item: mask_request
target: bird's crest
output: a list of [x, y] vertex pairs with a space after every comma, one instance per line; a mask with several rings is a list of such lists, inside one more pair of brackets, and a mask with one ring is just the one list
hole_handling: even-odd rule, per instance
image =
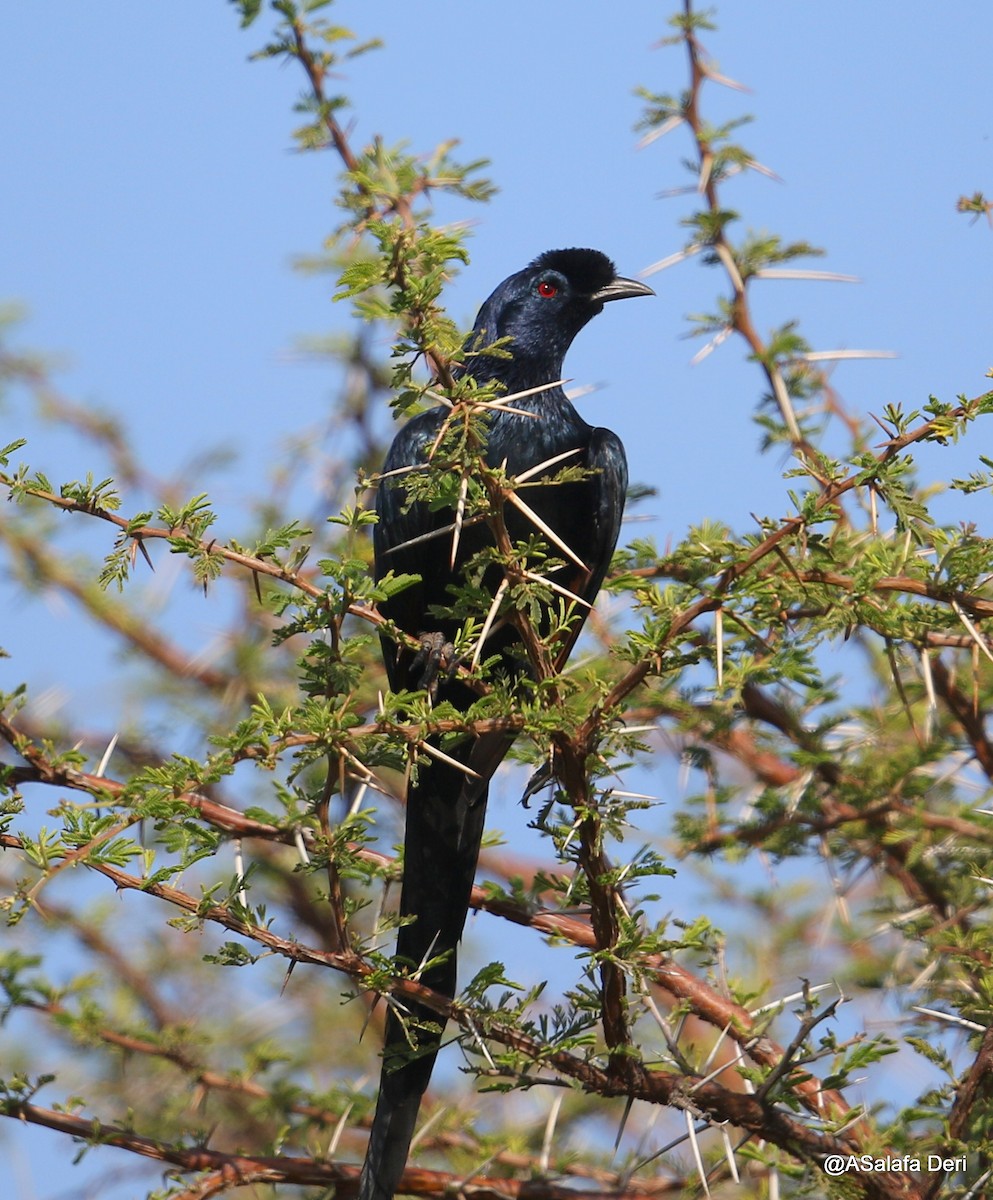
[[529, 266], [529, 270], [552, 269], [563, 275], [578, 292], [589, 295], [608, 285], [616, 276], [615, 265], [605, 254], [596, 250], [580, 248], [570, 248], [547, 251], [538, 256]]

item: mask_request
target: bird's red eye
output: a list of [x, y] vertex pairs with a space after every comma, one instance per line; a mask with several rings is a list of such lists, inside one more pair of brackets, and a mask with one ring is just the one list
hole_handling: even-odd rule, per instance
[[555, 284], [546, 280], [538, 283], [537, 287], [537, 291], [540, 296], [544, 298], [549, 298], [553, 297], [557, 294], [558, 290]]

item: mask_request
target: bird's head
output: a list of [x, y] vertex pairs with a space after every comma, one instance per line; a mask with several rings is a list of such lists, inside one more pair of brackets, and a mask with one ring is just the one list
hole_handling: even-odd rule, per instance
[[469, 345], [476, 350], [503, 338], [512, 339], [506, 348], [512, 358], [482, 354], [469, 360], [466, 370], [478, 380], [499, 379], [515, 389], [541, 385], [561, 377], [564, 357], [577, 332], [603, 309], [604, 303], [625, 298], [655, 294], [651, 288], [639, 281], [619, 276], [607, 255], [592, 249], [573, 248], [547, 251], [498, 286], [479, 311]]

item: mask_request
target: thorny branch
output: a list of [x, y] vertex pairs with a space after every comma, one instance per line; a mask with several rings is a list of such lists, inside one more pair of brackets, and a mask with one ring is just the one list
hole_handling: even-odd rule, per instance
[[[647, 955], [641, 965], [662, 989], [716, 1028], [723, 1030], [756, 1062], [777, 1070], [785, 1053], [761, 1029], [748, 1011], [720, 994], [667, 956]], [[616, 939], [616, 929], [607, 933], [594, 922], [615, 917], [617, 897], [611, 889], [597, 900], [602, 914], [591, 923], [550, 911], [535, 911], [515, 901], [495, 897], [487, 890], [476, 886], [471, 897], [472, 906], [552, 936], [566, 939], [582, 949], [608, 950]], [[0, 732], [31, 765], [31, 775], [22, 774], [22, 780], [78, 788], [108, 800], [122, 796], [124, 785], [102, 776], [88, 776], [71, 768], [51, 766], [38, 748], [28, 743], [5, 718], [0, 718]], [[194, 808], [211, 825], [231, 835], [296, 845], [297, 832], [248, 818], [236, 810], [193, 793], [184, 793], [177, 798]], [[824, 1091], [813, 1077], [796, 1088], [811, 1111], [822, 1117], [827, 1112], [844, 1113], [850, 1107], [837, 1093]], [[363, 975], [360, 959], [350, 949], [338, 947], [335, 952], [315, 960], [357, 976]], [[85, 863], [119, 885], [157, 892], [138, 880], [103, 863]], [[251, 928], [217, 905], [210, 917], [247, 936], [254, 937]], [[348, 850], [370, 864], [389, 868], [391, 858], [356, 845]], [[620, 1022], [613, 1030], [610, 1046], [619, 1051], [628, 1041], [623, 1006], [619, 1010]], [[161, 897], [195, 912], [199, 903], [175, 889], [166, 888]], [[612, 1003], [623, 1005], [623, 984], [607, 973], [604, 988], [622, 987], [620, 995], [612, 994]], [[3, 834], [0, 844], [17, 849], [21, 844], [18, 838]], [[607, 865], [598, 858], [595, 869], [606, 875]], [[434, 994], [417, 984], [418, 995]], [[74, 861], [85, 862], [81, 852], [74, 852]], [[607, 956], [607, 963], [613, 971], [621, 971]], [[271, 950], [279, 947], [260, 937]], [[446, 1003], [436, 997], [434, 1006]], [[311, 842], [309, 829], [303, 835]]]
[[[723, 223], [719, 223], [711, 238], [711, 244], [724, 265], [733, 288], [733, 297], [730, 308], [732, 329], [743, 337], [765, 374], [794, 448], [811, 458], [814, 450], [802, 435], [781, 371], [772, 359], [753, 322], [747, 294], [747, 286], [735, 264], [733, 249], [725, 234]], [[684, 0], [684, 12], [687, 19], [683, 32], [690, 68], [690, 85], [684, 116], [694, 138], [699, 162], [699, 187], [711, 215], [719, 216], [723, 210], [713, 169], [714, 153], [706, 132], [700, 109], [700, 94], [703, 83], [712, 73], [706, 62], [703, 51], [690, 20], [693, 9], [692, 0]]]
[[[791, 538], [804, 536], [809, 514], [783, 520], [753, 545], [738, 548], [699, 597], [682, 609], [649, 653], [608, 686], [605, 698], [574, 733], [553, 738], [558, 774], [580, 815], [581, 866], [591, 895], [588, 914], [576, 915], [522, 901], [476, 887], [473, 907], [592, 952], [599, 960], [606, 1056], [583, 1057], [526, 1035], [492, 1014], [449, 1003], [403, 976], [386, 985], [395, 996], [416, 1001], [592, 1092], [670, 1106], [732, 1124], [815, 1165], [829, 1152], [852, 1153], [873, 1142], [873, 1122], [853, 1119], [845, 1096], [795, 1068], [808, 1064], [800, 1045], [815, 1019], [785, 1048], [767, 1036], [768, 1013], [752, 1012], [663, 952], [622, 960], [614, 953], [625, 908], [607, 853], [588, 771], [609, 718], [654, 675], [663, 675], [680, 642], [701, 641], [700, 618], [726, 606], [740, 583], [770, 577]], [[939, 911], [952, 934], [970, 934], [968, 907], [954, 905], [897, 837], [899, 821], [984, 844], [992, 838], [986, 822], [954, 813], [923, 811], [895, 793], [864, 806], [845, 804], [833, 793], [850, 782], [839, 765], [822, 760], [811, 769], [822, 808], [762, 819], [730, 832], [716, 826], [692, 848], [706, 852], [735, 842], [761, 845], [788, 823], [816, 836], [864, 826], [867, 836], [850, 835], [862, 860], [881, 863], [911, 898]], [[87, 1140], [104, 1141], [206, 1176], [185, 1193], [192, 1200], [248, 1181], [333, 1184], [345, 1195], [354, 1187], [355, 1171], [316, 1158], [230, 1154], [140, 1137], [129, 1129], [8, 1100], [4, 1112]], [[633, 1051], [626, 973], [636, 967], [647, 983], [680, 1010], [690, 1011], [736, 1044], [744, 1063], [766, 1070], [757, 1094], [744, 1094], [714, 1082], [711, 1074], [649, 1069]], [[83, 864], [123, 889], [139, 892], [240, 935], [289, 960], [331, 968], [363, 983], [373, 969], [345, 933], [341, 890], [333, 907], [339, 928], [323, 949], [311, 949], [221, 905], [126, 872], [92, 855], [131, 820], [126, 813], [107, 833], [63, 854], [54, 870]], [[732, 282], [731, 330], [743, 336], [764, 370], [792, 444], [821, 488], [813, 517], [840, 510], [839, 499], [856, 488], [874, 489], [873, 472], [861, 470], [840, 481], [820, 478], [815, 452], [801, 434], [782, 372], [754, 327], [745, 281], [719, 221], [710, 244]], [[523, 730], [527, 722], [516, 715], [471, 721], [437, 720], [416, 724], [366, 720], [326, 739], [344, 791], [344, 779], [374, 780], [362, 765], [362, 739], [390, 737], [417, 749], [433, 734]], [[8, 784], [34, 783], [86, 793], [102, 805], [126, 803], [126, 784], [52, 762], [4, 719], [1, 732], [26, 765], [2, 768]], [[249, 816], [190, 789], [175, 796], [209, 826], [229, 836], [290, 845], [316, 845], [313, 829], [288, 829]], [[689, 22], [684, 30], [692, 75], [686, 119], [696, 140], [699, 187], [711, 217], [721, 215], [712, 151], [698, 102], [702, 82], [713, 75]], [[976, 690], [967, 697], [940, 656], [930, 660], [934, 692], [959, 724], [977, 762], [992, 779], [993, 756]], [[408, 1169], [403, 1188], [422, 1195], [468, 1187], [482, 1196], [567, 1197], [570, 1190], [537, 1178], [525, 1183]], [[710, 739], [774, 788], [795, 784], [806, 773], [783, 753], [767, 752], [745, 729], [714, 727]], [[299, 19], [292, 23], [294, 45], [329, 140], [350, 174], [361, 166], [325, 92], [325, 70]], [[871, 580], [871, 592], [907, 595], [955, 607], [977, 621], [993, 615], [993, 603], [982, 586], [966, 590], [899, 574]], [[951, 1137], [961, 1137], [986, 1094], [992, 1044], [987, 1029], [974, 1061], [959, 1079], [948, 1122]], [[328, 606], [324, 590], [299, 571], [201, 539], [198, 551], [279, 581]], [[753, 686], [742, 692], [743, 715], [780, 732], [802, 755], [820, 749], [800, 722]], [[177, 530], [133, 525], [109, 511], [37, 489], [19, 489], [44, 502], [113, 523], [136, 550], [147, 541], [178, 539]], [[888, 440], [875, 459], [879, 470], [909, 446], [937, 434], [940, 422], [966, 422], [993, 393]], [[406, 230], [414, 228], [413, 198], [433, 185], [426, 172], [409, 193], [384, 203], [372, 190], [357, 226], [395, 217]], [[881, 1172], [857, 1181], [864, 1196], [934, 1197], [939, 1186]], [[312, 733], [292, 733], [233, 752], [230, 761], [256, 760], [271, 766], [286, 751], [323, 741]], [[485, 478], [498, 548], [516, 582], [514, 554], [499, 514], [510, 497], [507, 482], [492, 474]], [[120, 621], [117, 630], [169, 671], [182, 676], [175, 647]], [[860, 587], [853, 573], [786, 566], [797, 582], [851, 595]], [[201, 1069], [178, 1051], [164, 1052], [207, 1087], [234, 1088], [260, 1099], [258, 1085]], [[558, 664], [525, 620], [520, 634], [541, 681], [553, 681]], [[659, 1180], [647, 1186], [591, 1174], [613, 1196], [658, 1194], [685, 1183]], [[985, 638], [926, 631], [921, 644], [969, 648]], [[351, 842], [347, 854], [395, 875], [393, 858]], [[161, 1052], [108, 1028], [102, 1036], [122, 1049], [151, 1054]], [[783, 1084], [813, 1122], [776, 1104], [772, 1094]], [[442, 383], [451, 387], [449, 364], [430, 345], [424, 350]], [[376, 629], [384, 624], [372, 606], [350, 605], [346, 611]], [[198, 686], [221, 690], [226, 679], [203, 669], [191, 677]], [[646, 700], [639, 718], [653, 723], [666, 714], [665, 703]], [[665, 561], [633, 573], [643, 578], [663, 577], [672, 569]], [[988, 968], [988, 956], [957, 943], [956, 953]], [[293, 1113], [321, 1121], [317, 1106], [296, 1104]], [[5, 832], [0, 846], [23, 851], [24, 842]], [[21, 549], [39, 567], [41, 547]], [[698, 705], [695, 712], [706, 737], [707, 713]], [[817, 614], [784, 612], [784, 623]], [[145, 997], [157, 1022], [168, 1016]], [[329, 842], [332, 833], [325, 813], [320, 826]], [[825, 1127], [850, 1119], [842, 1134]], [[63, 1016], [54, 1002], [42, 1011]], [[533, 1157], [515, 1164], [533, 1169]], [[93, 613], [112, 626], [112, 615]]]
[[[857, 1153], [856, 1143], [810, 1127], [789, 1114], [749, 1094], [732, 1091], [711, 1080], [662, 1071], [649, 1071], [636, 1060], [630, 1062], [622, 1081], [613, 1072], [567, 1051], [557, 1050], [482, 1012], [471, 1012], [458, 1002], [451, 1002], [407, 977], [392, 980], [389, 991], [399, 998], [426, 1006], [467, 1029], [483, 1029], [488, 1038], [572, 1080], [582, 1089], [605, 1097], [630, 1096], [650, 1103], [671, 1105], [705, 1113], [718, 1122], [731, 1122], [815, 1163], [828, 1155]], [[361, 982], [372, 971], [355, 952], [326, 951], [308, 947], [234, 915], [226, 905], [206, 902], [170, 886], [149, 882], [102, 861], [86, 865], [113, 882], [118, 889], [130, 890], [162, 900], [205, 922], [214, 923], [260, 944], [296, 964], [320, 965], [341, 971]], [[873, 1177], [873, 1188], [867, 1195], [883, 1197], [917, 1197], [905, 1178], [882, 1173]], [[20, 838], [0, 833], [0, 847], [21, 848]], [[165, 1157], [162, 1144], [143, 1138], [152, 1157]], [[208, 1160], [188, 1160], [188, 1170], [207, 1168]], [[11, 1115], [24, 1115], [15, 1104]]]

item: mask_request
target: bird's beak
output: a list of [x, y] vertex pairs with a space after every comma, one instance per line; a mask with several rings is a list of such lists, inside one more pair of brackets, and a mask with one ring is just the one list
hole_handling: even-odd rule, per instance
[[611, 301], [640, 296], [655, 296], [654, 290], [646, 284], [633, 279], [618, 276], [606, 285], [592, 294], [591, 300], [595, 302], [604, 303]]

